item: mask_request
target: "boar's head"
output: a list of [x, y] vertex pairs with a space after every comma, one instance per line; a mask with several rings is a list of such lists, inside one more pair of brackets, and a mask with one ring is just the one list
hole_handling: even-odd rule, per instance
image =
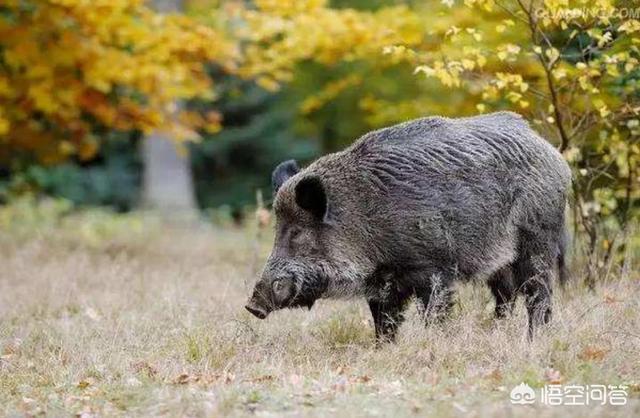
[[279, 165], [273, 173], [274, 209], [276, 217], [276, 232], [274, 245], [271, 254], [247, 304], [246, 309], [257, 317], [263, 319], [272, 311], [285, 308], [302, 307], [310, 308], [319, 297], [346, 296], [356, 292], [363, 269], [357, 261], [363, 258], [356, 248], [341, 222], [331, 210], [332, 205], [326, 185], [321, 177], [312, 172], [300, 171], [295, 161], [290, 160]]

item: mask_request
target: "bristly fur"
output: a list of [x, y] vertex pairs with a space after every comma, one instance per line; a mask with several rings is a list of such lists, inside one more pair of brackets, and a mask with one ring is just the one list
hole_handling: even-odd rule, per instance
[[[532, 334], [535, 323], [549, 321], [552, 271], [559, 266], [563, 278], [565, 243], [564, 214], [571, 177], [570, 169], [556, 149], [534, 132], [519, 115], [507, 111], [482, 116], [454, 119], [439, 117], [422, 118], [366, 134], [345, 150], [321, 158], [297, 173], [273, 172], [280, 182], [274, 205], [277, 218], [277, 234], [273, 252], [265, 268], [262, 281], [284, 276], [294, 277], [300, 294], [312, 280], [323, 293], [313, 297], [367, 297], [373, 312], [378, 338], [392, 338], [402, 317], [402, 305], [413, 294], [426, 306], [433, 303], [434, 287], [443, 289], [439, 297], [449, 306], [450, 284], [456, 280], [487, 280], [497, 298], [496, 314], [508, 312], [518, 292], [526, 296]], [[304, 188], [305, 207], [301, 208], [296, 199]], [[309, 190], [301, 182], [313, 184], [315, 189]], [[434, 277], [438, 277], [438, 286], [434, 286]]]

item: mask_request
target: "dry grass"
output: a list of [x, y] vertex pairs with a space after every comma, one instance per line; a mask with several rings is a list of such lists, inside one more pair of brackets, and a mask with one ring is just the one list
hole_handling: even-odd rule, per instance
[[[254, 232], [226, 229], [177, 230], [131, 217], [118, 220], [96, 214], [51, 225], [45, 222], [35, 229], [13, 224], [0, 233], [0, 415], [46, 414], [53, 417], [80, 414], [107, 416], [218, 416], [223, 415], [320, 416], [532, 416], [638, 416], [640, 412], [640, 281], [636, 270], [627, 277], [613, 277], [592, 295], [577, 286], [557, 296], [554, 322], [532, 344], [526, 340], [524, 310], [520, 305], [513, 319], [493, 321], [489, 291], [481, 286], [461, 287], [454, 315], [442, 324], [425, 330], [411, 309], [397, 344], [375, 349], [370, 318], [364, 302], [321, 302], [311, 311], [283, 311], [259, 322], [243, 310], [243, 303], [271, 243], [268, 235], [256, 243]], [[621, 407], [555, 407], [510, 405], [510, 388], [523, 381], [537, 388], [551, 380], [580, 384], [598, 383], [630, 385], [629, 405]]]

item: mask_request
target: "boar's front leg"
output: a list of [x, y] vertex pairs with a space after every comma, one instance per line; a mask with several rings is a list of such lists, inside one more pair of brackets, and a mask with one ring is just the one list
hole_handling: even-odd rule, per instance
[[453, 306], [453, 292], [451, 288], [451, 281], [439, 274], [434, 274], [422, 283], [416, 285], [415, 292], [417, 299], [417, 303], [419, 314], [423, 317], [427, 324], [433, 321], [439, 321], [448, 315]]
[[404, 310], [411, 293], [407, 291], [387, 286], [387, 288], [381, 290], [379, 294], [367, 299], [373, 318], [377, 343], [388, 342], [395, 341], [397, 331], [404, 318]]

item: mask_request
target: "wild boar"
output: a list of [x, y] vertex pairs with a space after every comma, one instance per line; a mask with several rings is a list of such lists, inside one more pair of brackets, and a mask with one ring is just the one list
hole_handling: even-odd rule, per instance
[[393, 340], [403, 317], [403, 310], [408, 300], [414, 295], [428, 318], [447, 309], [451, 304], [451, 286], [456, 281], [483, 280], [490, 286], [496, 301], [496, 316], [503, 316], [510, 310], [517, 295], [523, 294], [528, 312], [528, 332], [532, 337], [535, 326], [550, 321], [552, 284], [558, 265], [564, 270], [565, 207], [571, 180], [571, 171], [559, 152], [529, 127], [528, 123], [515, 113], [500, 112], [481, 116], [453, 119], [442, 117], [422, 118], [368, 133], [344, 150], [320, 158], [301, 171], [294, 161], [283, 162], [273, 171], [274, 205], [276, 232], [273, 250], [246, 306], [251, 313], [262, 319], [276, 309], [312, 306], [318, 298], [366, 298], [372, 313], [377, 340]]

